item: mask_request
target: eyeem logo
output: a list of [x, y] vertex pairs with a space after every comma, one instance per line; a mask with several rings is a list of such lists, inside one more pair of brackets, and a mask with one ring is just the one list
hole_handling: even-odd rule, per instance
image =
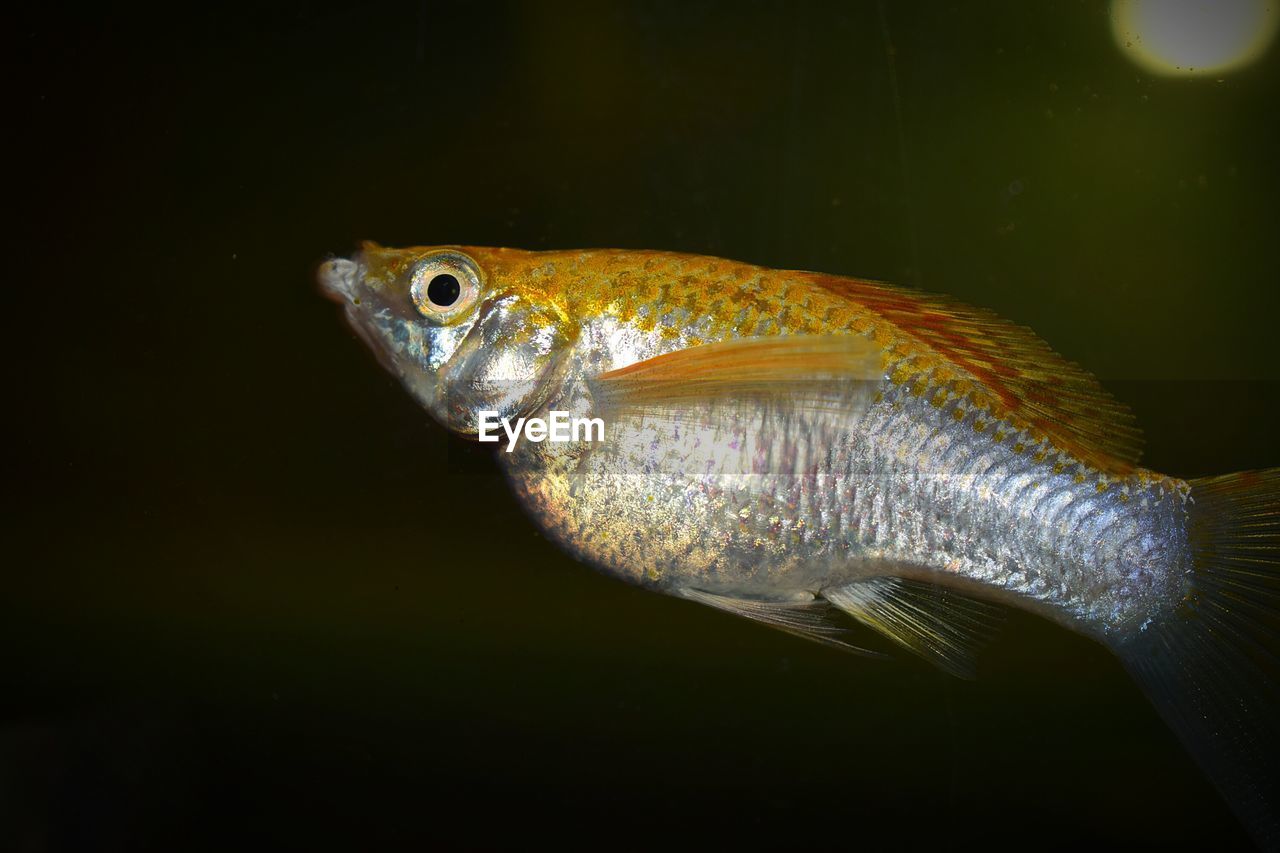
[[498, 411], [480, 411], [478, 424], [479, 428], [478, 437], [480, 442], [498, 442], [502, 437], [495, 432], [500, 425], [507, 438], [506, 452], [511, 453], [522, 431], [526, 440], [537, 443], [547, 440], [554, 442], [587, 441], [604, 441], [604, 421], [599, 418], [574, 418], [566, 411], [552, 410], [549, 419], [537, 418], [517, 418], [513, 426], [510, 418], [501, 417]]

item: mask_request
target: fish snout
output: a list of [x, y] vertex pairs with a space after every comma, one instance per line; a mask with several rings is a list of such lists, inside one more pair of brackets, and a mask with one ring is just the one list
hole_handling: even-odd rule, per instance
[[334, 301], [344, 304], [354, 302], [358, 297], [357, 289], [361, 279], [360, 265], [353, 261], [336, 257], [321, 264], [317, 271], [317, 277], [322, 293]]

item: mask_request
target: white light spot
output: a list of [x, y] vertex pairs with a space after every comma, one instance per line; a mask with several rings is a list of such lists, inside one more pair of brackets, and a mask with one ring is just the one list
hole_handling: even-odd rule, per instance
[[1258, 58], [1269, 46], [1276, 32], [1280, 0], [1113, 0], [1111, 14], [1113, 35], [1124, 53], [1136, 63], [1150, 72], [1171, 76], [1196, 76], [1217, 74], [1240, 67]]

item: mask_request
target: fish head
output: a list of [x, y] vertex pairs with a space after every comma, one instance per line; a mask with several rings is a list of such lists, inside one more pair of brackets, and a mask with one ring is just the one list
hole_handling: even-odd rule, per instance
[[448, 246], [390, 249], [367, 243], [353, 258], [327, 260], [317, 271], [322, 292], [344, 306], [346, 319], [380, 361], [441, 424], [468, 437], [476, 436], [481, 412], [495, 412], [503, 418], [524, 417], [540, 408], [558, 388], [575, 333], [554, 304], [529, 287], [525, 266], [532, 263], [533, 254], [514, 250]]

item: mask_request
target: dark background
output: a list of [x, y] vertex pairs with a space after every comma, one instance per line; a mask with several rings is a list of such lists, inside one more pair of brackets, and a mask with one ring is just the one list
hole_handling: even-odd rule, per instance
[[962, 683], [911, 661], [882, 664], [852, 658], [695, 606], [634, 590], [575, 564], [534, 532], [485, 454], [443, 434], [376, 365], [312, 284], [316, 263], [359, 242], [664, 248], [903, 282], [949, 293], [1031, 326], [1138, 409], [1151, 468], [1186, 477], [1276, 464], [1276, 305], [1280, 65], [1275, 52], [1222, 80], [1153, 78], [1119, 54], [1103, 2], [994, 3], [285, 4], [173, 5], [158, 13], [66, 9], [23, 14], [8, 33], [8, 253], [3, 592], [0, 603], [0, 848], [21, 850], [166, 849], [560, 841], [614, 846], [706, 844], [1243, 846], [1246, 840], [1222, 802], [1106, 651], [1035, 618], [1015, 615], [980, 662], [980, 680]]

